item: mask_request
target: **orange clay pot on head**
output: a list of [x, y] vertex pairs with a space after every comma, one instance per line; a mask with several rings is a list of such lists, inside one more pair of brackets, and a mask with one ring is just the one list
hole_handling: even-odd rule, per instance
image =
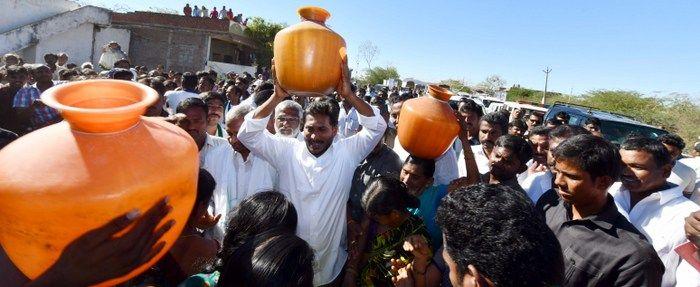
[[408, 100], [403, 103], [400, 113], [397, 133], [402, 147], [412, 155], [420, 158], [433, 159], [440, 157], [452, 144], [459, 132], [459, 125], [452, 109], [447, 102], [453, 93], [436, 85], [428, 85], [428, 92], [429, 96], [424, 96]]
[[172, 245], [184, 227], [194, 204], [198, 171], [198, 149], [191, 137], [183, 130], [162, 120], [141, 117], [147, 107], [157, 100], [157, 92], [144, 85], [132, 82], [113, 80], [89, 80], [58, 85], [44, 92], [41, 99], [44, 103], [59, 110], [65, 121], [37, 130], [18, 139], [0, 151], [0, 243], [14, 264], [30, 279], [35, 278], [54, 263], [66, 245], [87, 231], [103, 225], [110, 220], [135, 208], [144, 212], [165, 196], [169, 196], [173, 210], [160, 225], [173, 218], [177, 223], [164, 236], [165, 247], [155, 258], [122, 277], [104, 282], [98, 286], [112, 286], [136, 276], [154, 264]]
[[280, 85], [289, 93], [301, 96], [322, 96], [331, 94], [337, 86], [341, 78], [341, 57], [339, 51], [345, 48], [346, 44], [343, 38], [325, 25], [325, 21], [330, 17], [330, 13], [322, 8], [309, 6], [300, 8], [298, 12], [303, 21], [282, 30], [275, 36], [273, 49], [276, 74]]

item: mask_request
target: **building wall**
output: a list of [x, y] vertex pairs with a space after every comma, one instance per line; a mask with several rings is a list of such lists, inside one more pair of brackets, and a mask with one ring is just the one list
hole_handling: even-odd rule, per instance
[[93, 34], [94, 24], [90, 23], [84, 23], [76, 28], [62, 33], [56, 34], [40, 41], [36, 46], [36, 61], [43, 61], [43, 55], [47, 53], [53, 53], [66, 52], [69, 58], [68, 63], [75, 63], [79, 65], [84, 62], [91, 60], [93, 51]]
[[150, 69], [154, 68], [157, 64], [163, 64], [166, 70], [183, 71], [196, 71], [204, 68], [208, 54], [208, 45], [209, 37], [203, 33], [197, 33], [184, 30], [176, 30], [154, 27], [131, 27], [131, 37], [129, 50], [129, 55], [133, 65], [145, 65]]
[[71, 1], [63, 0], [0, 0], [1, 5], [0, 14], [0, 33], [8, 31], [58, 14], [76, 9], [80, 6], [76, 3]]
[[129, 51], [130, 43], [131, 32], [129, 30], [109, 27], [99, 27], [95, 26], [93, 54], [92, 61], [95, 65], [96, 68], [103, 50], [101, 49], [111, 41], [116, 41], [122, 48], [122, 50], [127, 52]]

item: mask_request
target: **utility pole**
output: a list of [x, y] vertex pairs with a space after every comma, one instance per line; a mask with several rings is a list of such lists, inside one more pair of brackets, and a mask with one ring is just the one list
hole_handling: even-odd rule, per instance
[[550, 69], [552, 68], [546, 67], [546, 69], [542, 71], [545, 73], [545, 84], [544, 91], [542, 99], [541, 104], [544, 105], [546, 104], [546, 100], [548, 81], [549, 74], [552, 70]]

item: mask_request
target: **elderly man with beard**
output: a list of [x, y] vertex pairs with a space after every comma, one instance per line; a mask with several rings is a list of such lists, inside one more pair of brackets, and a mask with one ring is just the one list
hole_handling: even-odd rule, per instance
[[227, 173], [232, 177], [229, 182], [232, 186], [229, 189], [229, 206], [234, 207], [243, 199], [259, 192], [274, 190], [278, 182], [276, 170], [264, 159], [254, 154], [239, 141], [237, 136], [239, 131], [245, 120], [245, 116], [255, 109], [249, 105], [238, 105], [231, 110], [226, 116], [226, 130], [228, 134], [228, 140], [234, 151], [232, 160], [235, 171]]
[[357, 167], [379, 142], [386, 128], [386, 124], [377, 111], [373, 110], [369, 104], [352, 93], [350, 74], [346, 58], [341, 65], [342, 77], [336, 89], [339, 95], [357, 110], [360, 123], [364, 128], [353, 136], [333, 141], [338, 132], [338, 108], [329, 101], [312, 101], [305, 110], [304, 141], [276, 136], [264, 131], [276, 106], [289, 95], [276, 84], [274, 95], [247, 116], [238, 134], [238, 139], [255, 154], [267, 160], [279, 173], [279, 190], [289, 198], [299, 212], [297, 234], [315, 250], [315, 264], [314, 285], [339, 284], [342, 279], [341, 272], [348, 256], [345, 244], [346, 232], [347, 204], [353, 173]]
[[275, 134], [279, 136], [291, 138], [296, 138], [303, 142], [304, 138], [300, 131], [301, 120], [303, 116], [303, 109], [301, 105], [294, 101], [290, 100], [285, 100], [277, 105], [275, 108], [274, 119]]

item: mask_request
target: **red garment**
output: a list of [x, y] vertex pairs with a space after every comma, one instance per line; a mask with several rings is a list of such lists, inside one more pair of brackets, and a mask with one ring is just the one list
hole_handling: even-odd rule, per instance
[[183, 12], [185, 16], [192, 16], [192, 8], [188, 6], [186, 6], [185, 8], [184, 6]]
[[234, 17], [233, 13], [231, 9], [229, 9], [227, 13], [226, 11], [226, 15], [228, 19], [228, 20], [232, 21]]
[[218, 12], [216, 10], [212, 10], [210, 14], [210, 18], [217, 19], [218, 19]]

